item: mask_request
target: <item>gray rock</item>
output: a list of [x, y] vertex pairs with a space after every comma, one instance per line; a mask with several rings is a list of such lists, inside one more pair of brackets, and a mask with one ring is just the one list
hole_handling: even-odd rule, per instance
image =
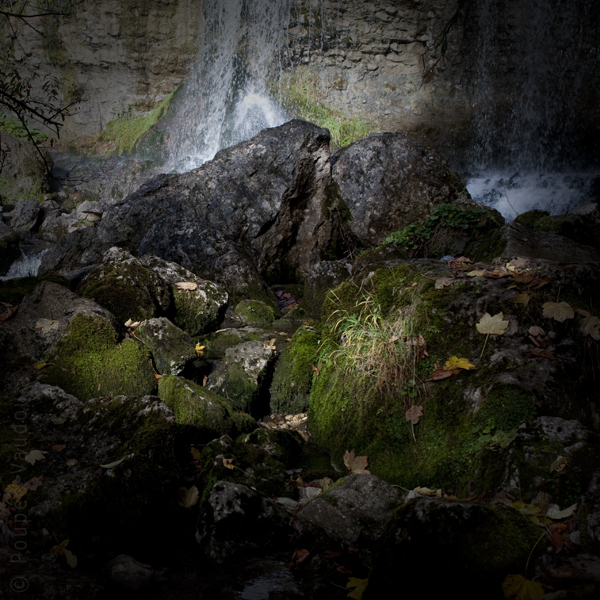
[[104, 212], [105, 208], [100, 202], [96, 201], [92, 201], [86, 200], [77, 206], [76, 212], [86, 218], [91, 218], [88, 216], [93, 215], [99, 217], [101, 217]]
[[19, 236], [4, 222], [0, 221], [0, 276], [1, 276], [7, 273], [12, 263], [20, 256], [19, 245]]
[[112, 582], [121, 587], [133, 591], [138, 591], [148, 587], [155, 578], [155, 571], [151, 566], [139, 562], [130, 556], [122, 554], [116, 557], [104, 566], [107, 573]]
[[159, 374], [170, 375], [179, 375], [184, 369], [186, 364], [196, 356], [195, 345], [190, 336], [172, 323], [167, 318], [161, 317], [144, 321], [136, 330], [136, 335], [151, 352]]
[[37, 200], [31, 199], [27, 200], [23, 199], [16, 204], [11, 221], [11, 226], [14, 231], [18, 233], [25, 233], [30, 231], [37, 224], [40, 213], [40, 204]]
[[384, 525], [394, 511], [403, 501], [403, 495], [398, 489], [370, 474], [348, 476], [343, 484], [326, 492], [310, 502], [298, 513], [297, 517], [302, 529], [315, 533], [323, 533], [333, 539], [355, 547], [372, 547], [384, 533]]
[[200, 523], [196, 538], [210, 559], [220, 563], [228, 561], [241, 552], [269, 549], [269, 551], [287, 541], [287, 536], [291, 531], [289, 524], [289, 515], [283, 506], [256, 493], [246, 486], [225, 481], [220, 481], [215, 484], [208, 497], [206, 512]]
[[320, 319], [321, 315], [321, 307], [328, 291], [332, 289], [350, 277], [351, 273], [351, 268], [350, 263], [344, 263], [340, 261], [323, 261], [313, 265], [305, 281], [304, 295], [302, 301], [302, 306], [311, 318]]
[[236, 409], [253, 414], [259, 409], [258, 404], [268, 369], [275, 357], [275, 351], [268, 343], [261, 341], [247, 341], [227, 349], [223, 360], [219, 362], [216, 368], [208, 377], [207, 385], [208, 389], [229, 400]]
[[382, 134], [372, 134], [344, 149], [332, 157], [332, 177], [339, 189], [341, 197], [350, 211], [352, 218], [348, 225], [353, 233], [363, 244], [368, 246], [379, 243], [388, 235], [426, 216], [436, 204], [457, 202], [473, 203], [465, 190], [463, 182], [439, 159], [408, 140], [401, 134], [386, 133]]

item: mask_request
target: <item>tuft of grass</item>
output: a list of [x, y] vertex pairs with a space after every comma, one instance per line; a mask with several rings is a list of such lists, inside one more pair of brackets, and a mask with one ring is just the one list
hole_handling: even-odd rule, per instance
[[417, 306], [413, 304], [400, 309], [396, 309], [386, 315], [372, 294], [368, 294], [364, 300], [357, 306], [358, 311], [349, 312], [345, 309], [339, 309], [330, 314], [331, 339], [336, 339], [335, 343], [330, 343], [329, 348], [323, 348], [322, 360], [333, 361], [335, 365], [358, 379], [358, 383], [369, 383], [385, 395], [393, 392], [395, 396], [401, 391], [415, 386], [417, 354], [415, 351]]
[[118, 154], [131, 154], [136, 144], [158, 121], [164, 117], [174, 96], [178, 88], [175, 88], [172, 92], [163, 99], [151, 112], [144, 116], [133, 116], [131, 107], [124, 113], [112, 121], [110, 121], [102, 132], [99, 138], [99, 142], [113, 142], [115, 149]]
[[308, 68], [297, 68], [293, 73], [282, 79], [281, 84], [278, 90], [279, 100], [290, 113], [299, 118], [329, 129], [331, 136], [331, 142], [334, 150], [344, 147], [365, 137], [374, 130], [371, 125], [359, 118], [349, 118], [343, 112], [332, 107], [326, 100], [327, 94], [320, 84], [317, 75]]

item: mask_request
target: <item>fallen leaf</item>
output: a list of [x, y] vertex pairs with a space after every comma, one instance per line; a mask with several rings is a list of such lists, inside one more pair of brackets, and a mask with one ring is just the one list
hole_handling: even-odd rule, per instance
[[47, 454], [47, 451], [32, 450], [30, 453], [25, 456], [25, 461], [31, 464], [32, 465], [34, 465], [36, 461], [46, 460], [45, 459], [45, 454]]
[[117, 466], [123, 462], [124, 461], [126, 457], [122, 457], [122, 458], [107, 464], [103, 464], [99, 465], [104, 469], [111, 469]]
[[437, 381], [445, 379], [450, 377], [454, 375], [454, 372], [445, 370], [439, 363], [436, 363], [436, 369], [429, 377], [426, 381]]
[[525, 258], [516, 258], [507, 263], [507, 268], [513, 267], [514, 268], [518, 268], [518, 269], [527, 267], [529, 263], [529, 259]]
[[324, 558], [328, 559], [337, 558], [341, 556], [342, 556], [342, 552], [338, 551], [326, 550], [324, 553]]
[[548, 351], [545, 350], [540, 347], [541, 348], [536, 348], [532, 349], [529, 351], [531, 355], [541, 358], [545, 358], [551, 360], [556, 359], [556, 358], [552, 352]]
[[472, 268], [473, 264], [471, 259], [466, 257], [462, 256], [448, 262], [448, 266], [452, 269], [463, 270]]
[[317, 367], [313, 364], [312, 366], [312, 370], [317, 373], [315, 374], [318, 376], [320, 372], [319, 368]]
[[18, 306], [9, 306], [5, 311], [0, 314], [0, 323], [2, 323], [6, 321], [12, 317], [16, 312], [18, 308]]
[[61, 452], [63, 450], [67, 447], [65, 444], [60, 444], [62, 445], [56, 445], [51, 447], [51, 449], [57, 452]]
[[160, 380], [162, 377], [163, 376], [157, 373], [154, 374], [155, 378], [155, 379]]
[[464, 358], [459, 358], [455, 356], [451, 356], [448, 360], [444, 366], [444, 371], [453, 371], [455, 375], [461, 370], [471, 370], [476, 369], [475, 365], [471, 364], [468, 359]]
[[559, 303], [551, 302], [547, 302], [542, 305], [543, 311], [543, 316], [546, 318], [552, 318], [561, 323], [568, 319], [574, 318], [574, 312], [572, 308], [568, 303], [563, 301]]
[[37, 476], [32, 478], [23, 484], [23, 485], [27, 490], [34, 491], [43, 485], [44, 476]]
[[54, 320], [44, 319], [40, 319], [36, 322], [35, 329], [45, 334], [58, 329], [60, 325], [58, 321]]
[[368, 579], [361, 579], [350, 577], [348, 582], [346, 585], [346, 589], [350, 589], [355, 588], [346, 596], [355, 600], [362, 600], [362, 596], [364, 592], [368, 586]]
[[203, 354], [203, 352], [206, 347], [207, 346], [201, 346], [198, 342], [195, 346], [195, 349], [197, 356], [202, 356]]
[[10, 494], [11, 498], [15, 500], [15, 501], [19, 501], [27, 492], [27, 488], [17, 482], [13, 482], [7, 486], [4, 490], [4, 494]]
[[521, 575], [508, 575], [503, 582], [502, 587], [506, 600], [536, 600], [544, 594], [544, 590], [540, 583], [527, 580]]
[[421, 416], [423, 416], [423, 407], [420, 405], [414, 405], [406, 411], [405, 414], [406, 421], [410, 421], [414, 426], [418, 423]]
[[234, 459], [230, 459], [224, 458], [222, 460], [223, 462], [223, 466], [228, 469], [233, 470], [235, 469], [235, 467], [232, 463]]
[[531, 326], [528, 331], [531, 336], [541, 337], [545, 336], [545, 332], [544, 329], [538, 326]]
[[370, 471], [366, 470], [368, 463], [368, 458], [365, 456], [355, 456], [354, 450], [350, 451], [352, 452], [346, 451], [343, 459], [345, 465], [352, 474], [358, 474], [365, 473], [370, 474]]
[[488, 313], [484, 314], [479, 323], [476, 324], [476, 327], [479, 332], [483, 334], [500, 335], [504, 334], [510, 323], [509, 321], [504, 321], [502, 312], [492, 316]]
[[591, 336], [595, 340], [600, 340], [600, 318], [596, 317], [592, 315], [587, 311], [578, 309], [579, 313], [585, 317], [580, 322], [580, 330], [583, 334]]
[[561, 520], [569, 517], [578, 509], [578, 504], [576, 503], [565, 509], [561, 511], [554, 507], [549, 508], [546, 514], [547, 517], [553, 520]]
[[78, 463], [77, 459], [68, 459], [65, 464], [70, 467], [73, 466], [74, 466]]
[[485, 270], [474, 270], [467, 273], [467, 276], [472, 277], [483, 277], [485, 274]]
[[277, 340], [275, 338], [272, 339], [264, 342], [264, 345], [265, 349], [276, 350], [276, 346], [275, 344]]
[[42, 363], [37, 363], [33, 365], [33, 368], [36, 370], [40, 370], [46, 367], [48, 363], [44, 362]]
[[184, 487], [179, 488], [178, 501], [179, 506], [185, 508], [189, 508], [193, 506], [198, 502], [199, 496], [199, 491], [196, 486], [192, 486], [192, 487], [188, 489]]
[[178, 282], [174, 285], [179, 289], [184, 290], [193, 291], [198, 289], [198, 284], [194, 282]]
[[427, 350], [427, 346], [424, 337], [421, 335], [410, 339], [409, 343], [415, 350], [415, 351], [420, 358], [425, 358], [429, 356]]
[[347, 575], [351, 575], [352, 573], [352, 571], [346, 567], [342, 565], [336, 567], [336, 570], [341, 573]]
[[191, 454], [195, 461], [196, 460], [200, 460], [202, 456], [201, 451], [194, 447], [191, 447]]
[[300, 549], [295, 550], [293, 557], [292, 556], [292, 561], [294, 565], [300, 564], [306, 560], [310, 555], [310, 551], [306, 549], [302, 548]]
[[486, 270], [484, 276], [487, 278], [497, 279], [511, 276], [512, 273], [506, 269], [491, 269]]
[[65, 548], [64, 547], [63, 553], [65, 557], [67, 563], [70, 567], [74, 569], [77, 565], [77, 557], [72, 552]]
[[531, 298], [527, 293], [520, 293], [522, 294], [517, 294], [511, 301], [515, 304], [523, 304], [526, 308]]
[[442, 289], [455, 283], [457, 280], [453, 278], [446, 277], [444, 278], [439, 278], [435, 280], [435, 289]]
[[[434, 497], [438, 496], [438, 490], [432, 489], [425, 487], [417, 487], [412, 491], [414, 491], [422, 496], [429, 497]], [[440, 496], [441, 494], [441, 490], [439, 490], [440, 492]]]

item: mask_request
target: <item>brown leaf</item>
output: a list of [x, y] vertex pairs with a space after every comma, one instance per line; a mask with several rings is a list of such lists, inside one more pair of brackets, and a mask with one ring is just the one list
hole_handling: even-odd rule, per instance
[[551, 541], [552, 545], [558, 549], [563, 546], [563, 533], [567, 530], [568, 526], [564, 523], [553, 523], [547, 526], [547, 528], [551, 535]]
[[406, 421], [410, 421], [414, 426], [418, 423], [421, 416], [423, 416], [423, 407], [420, 405], [414, 405], [406, 411], [405, 414]]
[[557, 360], [557, 359], [552, 352], [544, 350], [541, 348], [534, 348], [529, 351], [531, 355], [542, 358], [553, 360]]
[[42, 486], [43, 484], [44, 476], [37, 476], [32, 478], [23, 484], [26, 489], [31, 491], [35, 491], [37, 488]]
[[354, 450], [350, 451], [352, 452], [346, 451], [343, 459], [345, 465], [351, 473], [356, 474], [367, 473], [368, 475], [371, 471], [366, 470], [368, 463], [368, 458], [365, 456], [355, 456]]
[[300, 549], [295, 550], [292, 560], [293, 564], [300, 564], [306, 560], [310, 555], [310, 554], [309, 550], [302, 548]]
[[195, 282], [177, 282], [179, 283], [175, 283], [175, 287], [182, 290], [194, 291], [198, 289], [198, 284]]
[[592, 315], [588, 312], [584, 310], [577, 310], [585, 318], [580, 321], [580, 331], [585, 335], [589, 335], [595, 340], [600, 340], [600, 319]]
[[235, 468], [236, 467], [232, 464], [233, 460], [233, 459], [222, 458], [223, 464], [223, 466], [227, 468], [227, 469], [234, 470]]
[[464, 256], [462, 256], [448, 262], [448, 264], [451, 269], [463, 270], [466, 269], [472, 269], [473, 264], [472, 260]]
[[344, 566], [339, 566], [335, 569], [341, 573], [348, 575], [352, 575], [352, 571], [346, 567]]
[[530, 326], [528, 333], [532, 336], [539, 337], [543, 337], [546, 335], [544, 329], [538, 326], [532, 326], [531, 328]]
[[2, 323], [6, 321], [12, 317], [16, 312], [18, 309], [18, 305], [16, 306], [11, 306], [5, 310], [5, 311], [0, 314], [0, 323]]
[[317, 373], [315, 374], [318, 376], [320, 372], [319, 368], [317, 367], [313, 364], [312, 366], [312, 370]]
[[56, 445], [51, 447], [51, 449], [57, 452], [61, 452], [63, 450], [67, 447], [65, 444], [60, 444], [62, 445]]
[[515, 304], [521, 304], [527, 307], [531, 298], [527, 293], [520, 293], [522, 294], [517, 294], [511, 301]]
[[490, 269], [486, 270], [484, 276], [487, 278], [497, 279], [511, 276], [513, 274], [506, 269]]
[[543, 338], [530, 335], [529, 338], [534, 344], [540, 348], [546, 348], [548, 344]]
[[436, 369], [429, 377], [426, 381], [437, 381], [445, 379], [451, 377], [455, 373], [452, 371], [447, 371], [442, 367], [440, 363], [436, 363]]
[[329, 559], [337, 558], [341, 556], [342, 556], [342, 552], [338, 551], [325, 550], [324, 554], [324, 558]]
[[517, 269], [521, 269], [526, 267], [529, 263], [529, 259], [525, 258], [516, 258], [507, 263], [507, 267], [511, 267], [511, 266]]
[[435, 280], [435, 289], [443, 289], [443, 288], [454, 284], [457, 280], [453, 278], [449, 277], [445, 277], [443, 278], [439, 278]]
[[542, 305], [543, 311], [543, 316], [546, 318], [552, 318], [561, 323], [568, 319], [574, 318], [574, 312], [572, 308], [568, 303], [563, 301], [559, 303], [551, 302], [547, 302]]

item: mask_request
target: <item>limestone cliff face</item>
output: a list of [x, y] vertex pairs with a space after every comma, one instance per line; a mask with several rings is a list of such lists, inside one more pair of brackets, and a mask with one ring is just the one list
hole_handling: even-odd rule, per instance
[[15, 35], [7, 39], [13, 57], [24, 74], [35, 72], [39, 74], [38, 85], [47, 74], [57, 77], [66, 103], [80, 95], [82, 99], [73, 116], [67, 119], [61, 132], [60, 145], [64, 147], [72, 145], [81, 146], [94, 141], [109, 122], [122, 115], [147, 113], [189, 75], [203, 36], [202, 0], [141, 0], [126, 2], [115, 0], [67, 0], [56, 3], [55, 10], [67, 13], [63, 16], [39, 18], [33, 21], [41, 35], [29, 27], [16, 23]]

